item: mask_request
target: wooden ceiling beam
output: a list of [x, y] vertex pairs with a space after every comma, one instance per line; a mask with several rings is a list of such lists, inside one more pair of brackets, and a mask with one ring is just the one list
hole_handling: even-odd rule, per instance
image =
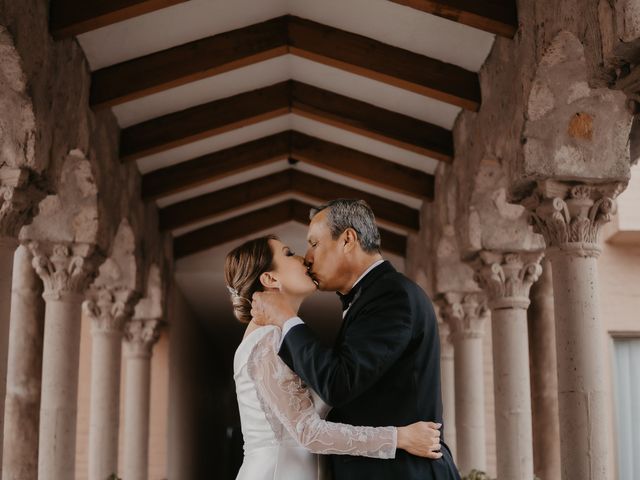
[[509, 38], [513, 38], [518, 27], [516, 0], [390, 0], [393, 2], [432, 14], [494, 34]]
[[470, 110], [477, 111], [481, 100], [479, 81], [477, 74], [454, 65], [434, 59], [363, 36], [290, 15], [288, 25], [290, 50], [292, 54], [376, 80]]
[[123, 161], [132, 160], [189, 143], [195, 141], [282, 115], [290, 112], [290, 86], [287, 81], [275, 85], [225, 98], [166, 115], [122, 129], [120, 140], [120, 156]]
[[301, 133], [292, 130], [291, 135], [291, 158], [300, 161], [377, 186], [421, 199], [433, 200], [434, 190], [434, 177], [428, 173], [412, 168], [343, 146]]
[[[297, 200], [287, 200], [282, 202], [195, 230], [175, 238], [173, 242], [174, 248], [174, 257], [177, 259], [275, 227], [289, 221], [294, 221], [308, 225], [308, 213], [311, 206]], [[383, 250], [402, 256], [406, 256], [406, 237], [379, 227]]]
[[90, 102], [94, 108], [101, 108], [115, 105], [178, 86], [282, 55], [287, 54], [286, 17], [280, 17], [268, 21], [202, 39], [98, 70], [92, 74]]
[[119, 0], [99, 1], [77, 0], [51, 0], [50, 5], [50, 33], [57, 40], [74, 36], [138, 16], [185, 2], [189, 0]]
[[289, 200], [281, 203], [254, 211], [198, 229], [177, 237], [173, 240], [174, 252], [174, 257], [178, 259], [249, 235], [272, 228], [292, 220], [292, 207]]
[[306, 163], [377, 186], [421, 199], [433, 200], [434, 184], [434, 177], [422, 171], [295, 131], [286, 131], [206, 155], [145, 174], [142, 178], [142, 195], [144, 200], [152, 200], [170, 195], [263, 165], [287, 158]]
[[453, 139], [452, 132], [439, 126], [338, 94], [296, 81], [291, 81], [291, 104], [293, 113], [406, 149], [446, 162], [453, 161]]
[[456, 66], [362, 36], [293, 16], [283, 16], [264, 22], [192, 42], [101, 69], [93, 73], [90, 100], [94, 108], [111, 106], [271, 58], [289, 53], [309, 59], [475, 111], [480, 106], [480, 88], [477, 74]]
[[271, 175], [172, 204], [159, 210], [160, 228], [164, 231], [172, 230], [187, 226], [217, 215], [231, 212], [285, 194], [298, 194], [312, 198], [320, 202], [325, 202], [335, 198], [357, 198], [365, 200], [371, 207], [380, 220], [406, 230], [417, 231], [419, 227], [419, 211], [405, 205], [356, 189], [292, 169]]
[[142, 195], [144, 200], [151, 200], [177, 193], [192, 188], [269, 163], [288, 158], [290, 154], [290, 132], [283, 132], [209, 154], [164, 168], [153, 171], [142, 176]]
[[414, 118], [384, 109], [296, 81], [286, 81], [267, 87], [218, 100], [160, 117], [121, 130], [120, 155], [122, 160], [133, 160], [204, 138], [289, 113], [298, 114], [326, 124], [335, 126], [444, 161], [451, 161], [453, 157], [453, 139], [451, 131]]
[[202, 195], [164, 207], [159, 210], [159, 221], [161, 231], [167, 231], [183, 227], [215, 216], [233, 211], [290, 192], [291, 188], [291, 175], [289, 169], [277, 173]]

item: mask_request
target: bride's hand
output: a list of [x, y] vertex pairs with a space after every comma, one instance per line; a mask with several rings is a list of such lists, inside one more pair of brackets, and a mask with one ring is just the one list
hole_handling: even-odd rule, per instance
[[397, 447], [406, 451], [414, 455], [434, 459], [438, 459], [442, 457], [440, 441], [440, 430], [441, 424], [421, 421], [402, 427], [397, 427]]

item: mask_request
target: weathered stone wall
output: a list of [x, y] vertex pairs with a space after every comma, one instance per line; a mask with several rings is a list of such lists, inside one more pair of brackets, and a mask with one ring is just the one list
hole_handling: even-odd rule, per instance
[[40, 188], [47, 194], [54, 195], [62, 189], [64, 162], [72, 150], [88, 160], [87, 172], [95, 186], [97, 205], [96, 245], [104, 256], [108, 256], [113, 237], [122, 219], [127, 218], [134, 232], [142, 263], [140, 271], [144, 272], [154, 262], [167, 269], [166, 260], [170, 254], [170, 242], [158, 234], [156, 207], [142, 203], [140, 193], [140, 176], [134, 163], [122, 164], [118, 157], [119, 129], [114, 116], [109, 110], [94, 112], [89, 107], [90, 71], [83, 52], [76, 40], [53, 41], [48, 32], [48, 0], [0, 0], [0, 53], [4, 67], [0, 75], [0, 106], [2, 110], [0, 129], [13, 128], [13, 136], [1, 135], [2, 162], [13, 162], [18, 166], [28, 167], [33, 173]]
[[624, 69], [619, 67], [634, 57], [635, 35], [639, 12], [632, 2], [580, 1], [518, 1], [520, 27], [514, 39], [496, 38], [492, 51], [480, 72], [482, 106], [478, 112], [463, 111], [454, 126], [455, 160], [449, 174], [455, 177], [458, 187], [458, 231], [460, 247], [464, 255], [471, 255], [480, 248], [499, 249], [537, 249], [542, 245], [539, 237], [529, 235], [525, 213], [506, 202], [524, 196], [535, 180], [548, 177], [593, 181], [618, 180], [625, 182], [629, 176], [629, 138], [632, 116], [625, 108], [626, 95], [610, 88]]

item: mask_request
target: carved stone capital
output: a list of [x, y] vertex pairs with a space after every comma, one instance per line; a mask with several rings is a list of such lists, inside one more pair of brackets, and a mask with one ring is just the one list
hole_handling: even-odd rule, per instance
[[34, 208], [42, 197], [38, 190], [29, 185], [29, 172], [25, 169], [13, 168], [6, 166], [0, 166], [0, 236], [17, 238], [20, 230], [23, 225], [30, 221]]
[[476, 281], [487, 294], [490, 309], [513, 308], [521, 308], [525, 309], [530, 305], [529, 293], [531, 285], [537, 280], [542, 272], [541, 261], [544, 255], [542, 252], [521, 253], [506, 253], [486, 251], [481, 251], [479, 259], [475, 262], [476, 272]]
[[448, 325], [450, 333], [449, 336], [451, 342], [461, 338], [481, 338], [484, 334], [484, 323], [488, 315], [488, 310], [486, 304], [485, 296], [480, 293], [471, 293], [449, 292], [442, 295], [437, 301], [443, 321]]
[[73, 296], [82, 296], [97, 273], [98, 264], [101, 258], [93, 245], [76, 243], [67, 245], [67, 244], [39, 242], [29, 242], [28, 247], [34, 257], [32, 263], [34, 268], [43, 281], [44, 287], [43, 297], [47, 300], [58, 300]]
[[125, 323], [132, 318], [134, 311], [134, 305], [140, 295], [130, 289], [113, 287], [101, 287], [90, 290], [88, 298], [83, 304], [83, 309], [92, 322], [92, 332], [95, 334], [123, 334]]
[[591, 184], [571, 182], [562, 182], [548, 179], [540, 182], [533, 194], [522, 202], [529, 212], [534, 231], [543, 235], [549, 254], [556, 254], [560, 252], [582, 257], [597, 257], [600, 253], [600, 235], [601, 227], [608, 222], [616, 211], [615, 199], [626, 186], [624, 182], [617, 182], [598, 184]]
[[125, 324], [125, 340], [127, 347], [127, 354], [131, 357], [150, 357], [154, 344], [158, 341], [163, 323], [160, 319], [145, 319], [135, 318]]

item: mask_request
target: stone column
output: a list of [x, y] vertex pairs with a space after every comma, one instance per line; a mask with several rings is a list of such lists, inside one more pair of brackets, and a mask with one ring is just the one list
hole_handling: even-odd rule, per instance
[[84, 307], [92, 323], [91, 407], [90, 412], [89, 445], [89, 480], [103, 480], [117, 473], [118, 461], [118, 443], [120, 404], [121, 356], [124, 325], [133, 315], [133, 292], [128, 289], [117, 289], [101, 288], [84, 303]]
[[454, 354], [453, 345], [450, 338], [450, 328], [448, 323], [443, 321], [438, 323], [441, 349], [441, 386], [443, 405], [443, 436], [444, 440], [450, 449], [454, 458], [457, 458], [456, 435], [455, 396], [455, 383]]
[[539, 253], [500, 253], [485, 251], [480, 253], [482, 261], [477, 268], [477, 281], [487, 294], [492, 317], [492, 330], [496, 427], [497, 467], [497, 476], [501, 479], [533, 479], [533, 462], [531, 396], [528, 352], [527, 309], [529, 302], [529, 290], [541, 273], [540, 261], [543, 255]]
[[473, 469], [486, 471], [484, 392], [483, 357], [482, 340], [486, 310], [482, 295], [471, 293], [447, 293], [440, 301], [440, 310], [444, 319], [450, 326], [450, 335], [454, 348], [455, 382], [455, 402], [457, 465], [462, 474], [466, 475]]
[[94, 247], [86, 244], [75, 244], [69, 245], [32, 242], [28, 245], [34, 255], [33, 266], [44, 282], [45, 320], [43, 355], [42, 389], [40, 413], [38, 480], [73, 480], [75, 476], [75, 458], [78, 374], [81, 319], [81, 307], [85, 291], [96, 271]]
[[[8, 236], [3, 236], [0, 230], [0, 432], [4, 432], [4, 411], [6, 390], [7, 368], [9, 341], [10, 313], [11, 309], [13, 259], [18, 243], [14, 237]], [[0, 463], [4, 452], [0, 451]]]
[[601, 227], [610, 220], [610, 216], [615, 210], [615, 198], [623, 188], [621, 183], [591, 184], [548, 180], [540, 182], [534, 194], [523, 202], [531, 213], [536, 230], [544, 236], [547, 246], [547, 254], [552, 266], [556, 329], [559, 417], [562, 479], [603, 480], [612, 478], [613, 472], [609, 471], [609, 457], [605, 365], [605, 330], [600, 316], [598, 296], [597, 258], [600, 253], [599, 239]]
[[[14, 254], [18, 245], [17, 237], [21, 228], [31, 215], [31, 207], [39, 198], [28, 184], [29, 174], [26, 169], [14, 168], [0, 164], [0, 436], [3, 432], [4, 412], [6, 389], [6, 383], [11, 300], [12, 293], [11, 286]], [[3, 452], [0, 449], [0, 464]]]
[[125, 335], [125, 357], [126, 365], [125, 394], [124, 443], [123, 478], [129, 480], [148, 480], [149, 415], [150, 411], [150, 378], [151, 358], [153, 346], [159, 338], [161, 323], [160, 319], [134, 319], [126, 324]]
[[38, 454], [38, 437], [44, 327], [44, 302], [42, 298], [42, 283], [32, 266], [32, 255], [26, 247], [20, 246], [15, 252], [12, 286], [11, 311], [11, 322], [9, 338], [8, 364], [3, 446], [2, 473], [3, 480], [37, 480]]
[[530, 346], [529, 355], [530, 363], [532, 402], [534, 473], [539, 479], [551, 479], [560, 478], [560, 453], [558, 404], [555, 331], [552, 276], [550, 261], [546, 259], [542, 263], [543, 269], [541, 277], [531, 288], [531, 304], [528, 310], [528, 327]]

